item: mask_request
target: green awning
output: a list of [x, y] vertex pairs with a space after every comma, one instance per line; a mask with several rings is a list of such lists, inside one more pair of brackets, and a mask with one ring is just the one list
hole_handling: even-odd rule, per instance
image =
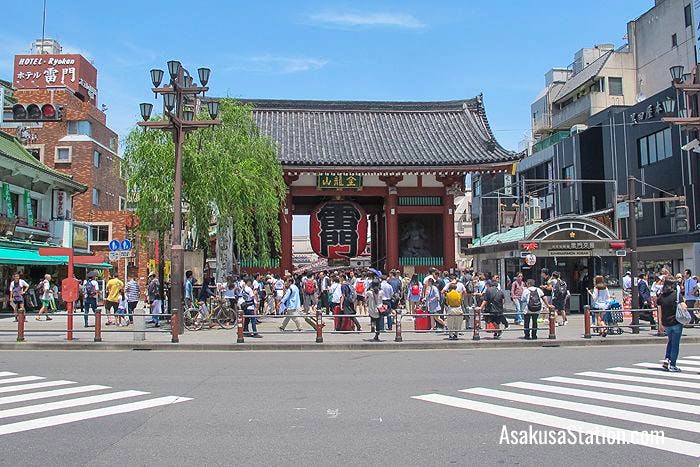
[[[49, 266], [52, 265], [68, 265], [68, 256], [41, 256], [37, 250], [8, 248], [0, 247], [0, 264]], [[79, 257], [75, 257], [74, 266], [92, 269], [111, 269], [113, 266], [109, 263], [85, 264], [80, 263]]]
[[41, 256], [37, 250], [18, 249], [10, 248], [4, 248], [0, 247], [0, 264], [25, 265], [60, 265], [67, 264], [69, 258], [65, 256]]

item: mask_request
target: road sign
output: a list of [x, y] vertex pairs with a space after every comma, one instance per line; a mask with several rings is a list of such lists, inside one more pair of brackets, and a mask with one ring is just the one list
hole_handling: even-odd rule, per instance
[[121, 243], [121, 249], [127, 251], [131, 250], [132, 248], [132, 244], [130, 240], [126, 239], [123, 239]]
[[111, 251], [109, 254], [109, 260], [112, 261], [117, 261], [124, 258], [128, 258], [132, 256], [130, 251], [118, 250], [120, 251]]
[[121, 246], [121, 244], [118, 240], [114, 239], [115, 240], [110, 241], [109, 246], [110, 250], [114, 252], [115, 251], [119, 250]]

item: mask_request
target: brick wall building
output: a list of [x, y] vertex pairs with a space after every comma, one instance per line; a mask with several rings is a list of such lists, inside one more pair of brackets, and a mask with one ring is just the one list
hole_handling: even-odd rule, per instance
[[[106, 113], [98, 108], [97, 89], [97, 69], [80, 55], [60, 54], [60, 48], [48, 54], [19, 55], [15, 57], [15, 69], [13, 78], [14, 98], [17, 104], [27, 105], [32, 104], [42, 105], [48, 103], [61, 108], [62, 116], [59, 120], [18, 123], [4, 122], [1, 129], [11, 134], [19, 134], [22, 128], [24, 145], [36, 158], [47, 165], [70, 175], [77, 181], [89, 187], [85, 192], [73, 197], [71, 218], [90, 225], [89, 247], [92, 252], [108, 254], [110, 240], [130, 238], [136, 248], [135, 255], [129, 262], [129, 274], [145, 280], [148, 261], [148, 248], [142, 248], [133, 231], [135, 225], [133, 213], [126, 211], [126, 182], [121, 177], [121, 158], [118, 153], [118, 135], [108, 127]], [[124, 278], [124, 260], [114, 263], [112, 273]]]

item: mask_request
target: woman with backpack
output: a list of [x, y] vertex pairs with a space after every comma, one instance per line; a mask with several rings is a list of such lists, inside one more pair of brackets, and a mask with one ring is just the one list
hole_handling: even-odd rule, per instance
[[670, 372], [678, 372], [682, 371], [676, 365], [683, 328], [683, 324], [677, 321], [676, 317], [677, 307], [683, 303], [683, 297], [676, 283], [671, 276], [667, 276], [664, 281], [664, 285], [660, 294], [657, 298], [657, 305], [660, 316], [668, 338], [664, 362], [662, 365], [663, 369]]
[[421, 299], [421, 290], [422, 286], [417, 274], [413, 274], [408, 285], [407, 290], [407, 294], [406, 301], [408, 309], [409, 314], [413, 315]]
[[595, 310], [596, 320], [596, 324], [599, 328], [599, 335], [603, 337], [607, 336], [607, 329], [602, 326], [604, 326], [603, 315], [610, 307], [611, 296], [604, 279], [600, 274], [594, 278], [594, 290], [587, 289], [588, 292], [591, 298], [591, 309]]

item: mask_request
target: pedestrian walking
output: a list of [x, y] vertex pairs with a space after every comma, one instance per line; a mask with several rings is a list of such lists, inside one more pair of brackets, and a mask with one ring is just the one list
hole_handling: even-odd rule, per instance
[[430, 314], [432, 330], [436, 331], [438, 330], [438, 326], [444, 329], [446, 325], [440, 314], [441, 310], [440, 299], [440, 294], [437, 287], [434, 284], [434, 280], [432, 276], [429, 276], [427, 282], [425, 283], [426, 289], [425, 302], [427, 310]]
[[595, 312], [595, 320], [599, 333], [604, 338], [607, 334], [607, 329], [604, 325], [604, 315], [610, 307], [611, 297], [604, 278], [600, 275], [594, 277], [594, 290], [587, 289], [588, 292], [591, 298], [591, 307]]
[[658, 311], [661, 316], [661, 320], [667, 335], [667, 343], [665, 357], [662, 366], [666, 371], [677, 372], [681, 371], [676, 365], [683, 328], [683, 324], [679, 323], [676, 318], [677, 307], [680, 305], [683, 299], [678, 289], [676, 284], [670, 276], [665, 281], [661, 293], [657, 298], [657, 303]]
[[53, 320], [47, 313], [51, 306], [51, 302], [53, 294], [51, 283], [51, 274], [45, 274], [44, 279], [39, 283], [38, 288], [41, 294], [40, 299], [42, 305], [38, 312], [38, 314], [35, 319], [40, 322], [42, 314], [46, 315], [46, 321]]
[[558, 271], [554, 271], [551, 276], [550, 285], [552, 293], [552, 297], [551, 304], [555, 309], [557, 316], [561, 317], [562, 321], [562, 325], [568, 325], [568, 319], [566, 313], [566, 303], [569, 296], [568, 286]]
[[129, 322], [126, 315], [128, 308], [128, 302], [126, 298], [126, 294], [122, 290], [120, 296], [118, 307], [116, 313], [116, 325], [120, 327], [123, 326], [127, 326]]
[[107, 283], [105, 287], [107, 294], [105, 302], [105, 309], [107, 317], [106, 325], [111, 325], [116, 322], [114, 316], [118, 309], [121, 293], [124, 287], [124, 283], [117, 277], [112, 277]]
[[650, 323], [652, 329], [656, 329], [656, 323], [653, 312], [651, 311], [652, 307], [652, 302], [651, 291], [647, 281], [647, 277], [645, 273], [640, 273], [638, 276], [638, 281], [639, 299], [641, 311], [639, 314], [639, 319]]
[[147, 298], [150, 308], [151, 319], [145, 322], [150, 324], [151, 322], [156, 327], [160, 327], [159, 316], [162, 312], [162, 300], [160, 290], [160, 284], [154, 272], [152, 272], [149, 277], [149, 281], [147, 287]]
[[694, 324], [700, 321], [696, 316], [694, 310], [700, 298], [700, 286], [697, 279], [692, 274], [691, 269], [686, 269], [684, 272], [684, 299], [691, 317], [691, 320], [689, 324]]
[[15, 272], [9, 287], [9, 290], [11, 298], [11, 306], [13, 310], [14, 317], [14, 321], [18, 321], [18, 312], [20, 311], [25, 312], [25, 295], [29, 288], [28, 283], [21, 278], [19, 273]]
[[447, 285], [448, 292], [445, 295], [445, 303], [447, 307], [447, 316], [446, 321], [448, 332], [448, 339], [453, 340], [458, 340], [458, 332], [461, 328], [463, 318], [462, 299], [463, 295], [458, 290], [457, 283], [454, 282]]
[[88, 317], [90, 309], [96, 314], [97, 308], [97, 299], [99, 294], [100, 294], [98, 282], [95, 280], [96, 274], [93, 270], [88, 273], [83, 287], [84, 289], [84, 327], [88, 327]]
[[303, 331], [301, 321], [298, 315], [299, 309], [301, 305], [300, 300], [299, 288], [295, 283], [293, 278], [289, 277], [286, 282], [286, 290], [281, 300], [284, 307], [285, 315], [286, 315], [279, 329], [284, 332], [290, 320], [294, 322], [297, 331]]
[[[340, 304], [341, 314], [350, 316], [354, 329], [359, 332], [361, 331], [361, 325], [355, 316], [356, 312], [355, 308], [356, 298], [356, 293], [354, 289], [350, 284], [347, 276], [343, 275], [340, 289], [341, 289], [341, 300]], [[340, 329], [336, 329], [336, 331], [342, 330], [342, 319], [338, 321]]]
[[379, 335], [381, 331], [380, 324], [379, 324], [386, 309], [383, 304], [380, 287], [378, 282], [375, 282], [370, 285], [369, 289], [366, 293], [366, 301], [367, 311], [370, 318], [371, 326], [371, 331], [374, 332], [374, 337], [370, 340], [376, 342], [380, 341]]
[[[247, 278], [241, 291], [241, 297], [239, 300], [244, 317], [244, 332], [247, 337], [258, 338], [263, 338], [257, 331], [257, 319], [255, 313], [255, 292], [252, 286], [253, 284], [252, 279]], [[203, 289], [208, 289], [209, 288], [203, 285]]]
[[318, 286], [316, 280], [310, 272], [303, 280], [303, 303], [304, 315], [315, 315], [318, 302]]
[[544, 307], [544, 293], [541, 288], [537, 288], [533, 279], [528, 279], [527, 283], [522, 295], [522, 299], [525, 304], [524, 315], [524, 338], [527, 340], [537, 340], [537, 320]]
[[510, 296], [515, 308], [515, 324], [519, 325], [523, 325], [523, 313], [526, 312], [526, 303], [523, 299], [523, 293], [526, 286], [523, 280], [523, 275], [520, 271], [516, 276], [516, 279], [512, 283], [510, 289]]
[[[499, 326], [503, 319], [505, 296], [498, 286], [491, 281], [488, 281], [486, 291], [483, 296], [483, 300], [480, 308], [484, 314], [484, 320], [489, 328], [494, 330], [493, 338], [498, 340], [501, 336], [503, 331], [501, 331]], [[506, 320], [505, 326], [508, 327]]]
[[133, 316], [138, 304], [140, 296], [140, 286], [135, 277], [131, 276], [129, 280], [125, 286], [125, 291], [127, 302], [128, 324], [133, 324]]

